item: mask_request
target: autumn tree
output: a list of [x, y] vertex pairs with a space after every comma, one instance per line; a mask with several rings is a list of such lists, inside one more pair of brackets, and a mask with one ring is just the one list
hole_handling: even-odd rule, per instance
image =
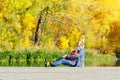
[[[117, 44], [119, 44], [119, 23], [120, 5], [119, 7], [120, 1], [116, 0], [1, 0], [0, 3], [0, 33], [1, 31], [0, 38], [0, 48], [3, 49], [14, 49], [29, 48], [37, 44], [38, 47], [43, 48], [50, 48], [69, 49], [73, 49], [78, 41], [80, 41], [82, 37], [82, 34], [85, 34], [85, 48], [90, 48], [99, 49], [102, 53], [107, 50], [108, 46], [110, 46], [110, 43]], [[117, 37], [113, 36], [117, 34]]]

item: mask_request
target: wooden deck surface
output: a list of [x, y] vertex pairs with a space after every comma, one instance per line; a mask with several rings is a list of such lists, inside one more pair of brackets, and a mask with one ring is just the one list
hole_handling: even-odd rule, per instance
[[0, 67], [0, 80], [120, 80], [120, 67], [86, 67], [82, 68], [74, 67]]

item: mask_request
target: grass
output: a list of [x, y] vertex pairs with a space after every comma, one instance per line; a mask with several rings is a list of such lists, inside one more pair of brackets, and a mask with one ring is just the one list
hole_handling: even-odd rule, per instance
[[[66, 54], [69, 54], [70, 50], [58, 51], [60, 50], [47, 50], [41, 49], [43, 50], [28, 50], [14, 51], [10, 50], [12, 51], [5, 50], [7, 51], [0, 51], [0, 66], [23, 66], [36, 67], [40, 66], [43, 67], [44, 65], [44, 59], [47, 58], [48, 58], [48, 59], [53, 61], [62, 56]], [[101, 54], [97, 55], [93, 55], [92, 53], [86, 52], [85, 59], [85, 66], [106, 66], [106, 65], [108, 66], [112, 64], [113, 64], [114, 58], [114, 56], [106, 54], [104, 55]]]
[[114, 66], [115, 62], [114, 63], [115, 59], [114, 61], [114, 56], [109, 54], [97, 54], [95, 55], [91, 53], [87, 52], [85, 58], [85, 65], [88, 66], [92, 66], [90, 65], [95, 66]]

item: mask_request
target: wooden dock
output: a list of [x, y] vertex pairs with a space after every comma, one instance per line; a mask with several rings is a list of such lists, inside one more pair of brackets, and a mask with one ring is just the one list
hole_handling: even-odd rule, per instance
[[120, 67], [86, 67], [82, 68], [74, 67], [0, 67], [0, 80], [120, 80]]

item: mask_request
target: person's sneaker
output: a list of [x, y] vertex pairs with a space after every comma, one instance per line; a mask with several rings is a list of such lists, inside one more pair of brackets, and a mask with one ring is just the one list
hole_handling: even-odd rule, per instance
[[52, 65], [52, 62], [49, 62], [51, 67], [56, 67]]
[[45, 67], [47, 67], [51, 66], [50, 63], [51, 62], [47, 60], [49, 59], [45, 59], [44, 61], [45, 65]]

